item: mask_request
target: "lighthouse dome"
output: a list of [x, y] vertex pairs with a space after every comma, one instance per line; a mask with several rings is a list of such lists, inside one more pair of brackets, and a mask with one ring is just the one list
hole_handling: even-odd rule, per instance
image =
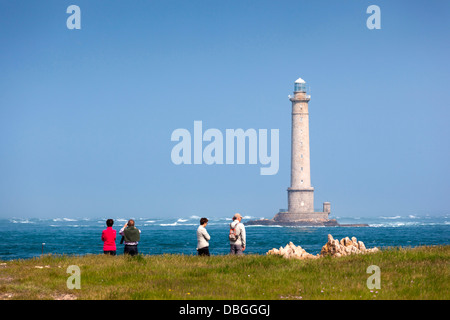
[[295, 81], [294, 92], [306, 92], [306, 83], [302, 78], [299, 78]]

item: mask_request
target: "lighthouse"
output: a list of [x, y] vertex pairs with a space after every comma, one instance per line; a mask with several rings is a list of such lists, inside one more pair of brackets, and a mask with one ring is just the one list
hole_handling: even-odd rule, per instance
[[[324, 202], [322, 211], [314, 209], [314, 188], [311, 183], [310, 143], [309, 116], [309, 104], [311, 97], [306, 83], [302, 78], [298, 78], [294, 83], [294, 90], [293, 95], [289, 95], [289, 99], [292, 104], [291, 115], [291, 160], [290, 185], [287, 189], [288, 201], [288, 209], [280, 209], [278, 213], [271, 219], [265, 219], [251, 220], [245, 223], [248, 225], [270, 225], [293, 226], [344, 226], [333, 219], [329, 219], [329, 215], [331, 211], [331, 206], [330, 202]], [[348, 226], [368, 226], [365, 224], [359, 224], [357, 225], [345, 225]]]
[[323, 210], [315, 212], [314, 207], [314, 188], [311, 184], [310, 142], [309, 117], [309, 104], [311, 97], [308, 91], [306, 82], [302, 78], [298, 78], [294, 83], [294, 90], [293, 95], [289, 95], [289, 99], [292, 103], [291, 116], [291, 161], [290, 184], [287, 190], [288, 196], [288, 210], [282, 209], [274, 216], [273, 221], [278, 223], [304, 225], [331, 225], [338, 223], [334, 220], [328, 220], [331, 209], [330, 202], [323, 202]]
[[288, 189], [288, 212], [292, 214], [309, 213], [314, 211], [314, 189], [311, 185], [310, 162], [309, 123], [309, 118], [308, 105], [310, 100], [310, 96], [307, 92], [306, 87], [306, 82], [300, 78], [294, 82], [294, 95], [288, 98], [292, 102], [291, 143], [291, 167], [290, 186]]

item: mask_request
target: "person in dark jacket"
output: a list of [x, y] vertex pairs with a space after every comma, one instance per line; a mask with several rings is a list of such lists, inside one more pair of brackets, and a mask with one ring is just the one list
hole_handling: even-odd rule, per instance
[[138, 244], [140, 240], [140, 235], [141, 231], [135, 227], [135, 221], [132, 219], [130, 219], [119, 232], [123, 237], [125, 246], [124, 249], [124, 254], [128, 254], [132, 256], [137, 255], [138, 253]]

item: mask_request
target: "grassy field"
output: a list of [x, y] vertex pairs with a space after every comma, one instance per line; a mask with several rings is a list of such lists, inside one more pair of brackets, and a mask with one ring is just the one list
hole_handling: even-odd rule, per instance
[[[264, 300], [301, 299], [450, 299], [449, 285], [450, 281], [449, 263], [450, 259], [450, 246], [433, 246], [435, 247], [401, 248], [385, 249], [378, 253], [337, 258], [327, 257], [315, 260], [288, 260], [278, 256], [248, 255], [241, 257], [223, 255], [207, 257], [176, 255], [159, 255], [129, 257], [121, 255], [115, 257], [100, 255], [72, 256], [54, 256], [48, 255], [33, 259], [23, 260], [0, 261], [0, 299], [86, 299], [90, 300], [103, 299], [218, 299], [235, 300], [260, 299]], [[381, 273], [381, 289], [368, 289], [366, 283], [369, 275], [366, 271], [369, 265], [379, 266]], [[67, 289], [67, 280], [70, 275], [66, 272], [69, 265], [77, 265], [81, 271], [81, 289]]]

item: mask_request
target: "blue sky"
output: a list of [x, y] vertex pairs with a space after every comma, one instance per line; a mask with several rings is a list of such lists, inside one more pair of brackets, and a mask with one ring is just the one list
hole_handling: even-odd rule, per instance
[[[214, 1], [22, 1], [0, 0], [0, 217], [88, 217], [123, 216], [146, 217], [229, 216], [236, 212], [251, 216], [271, 218], [279, 209], [287, 207], [287, 188], [290, 182], [290, 103], [286, 95], [292, 94], [294, 80], [302, 76], [311, 88], [310, 117], [311, 165], [312, 184], [315, 188], [315, 208], [321, 208], [321, 202], [330, 201], [333, 216], [360, 216], [446, 213], [450, 183], [449, 112], [450, 3], [446, 1]], [[173, 165], [170, 155], [174, 144], [169, 137], [176, 128], [185, 128], [193, 132], [194, 120], [202, 120], [204, 129], [280, 129], [280, 168], [276, 176], [259, 175], [260, 165]], [[66, 28], [67, 8], [72, 3], [81, 7], [81, 31]], [[381, 8], [381, 30], [368, 30], [366, 8], [373, 3]]]

